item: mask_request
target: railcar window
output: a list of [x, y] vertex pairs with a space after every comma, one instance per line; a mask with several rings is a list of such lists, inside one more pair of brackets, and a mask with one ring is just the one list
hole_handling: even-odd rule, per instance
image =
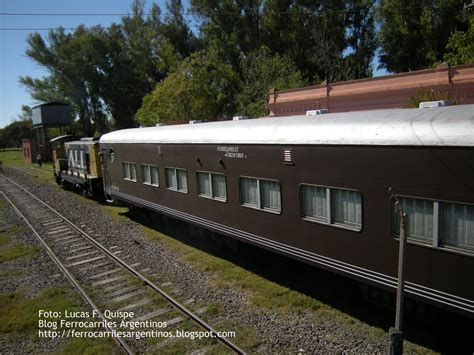
[[281, 199], [280, 186], [278, 182], [265, 180], [260, 180], [261, 200], [261, 208], [277, 212], [281, 212]]
[[346, 226], [357, 228], [361, 228], [362, 218], [362, 209], [361, 194], [356, 191], [337, 189], [332, 189], [331, 194], [331, 201], [333, 212], [333, 220], [335, 224], [340, 224]]
[[115, 150], [111, 149], [109, 151], [109, 158], [111, 163], [113, 163], [115, 159], [115, 156], [114, 151]]
[[[408, 238], [421, 242], [431, 244], [433, 243], [433, 228], [434, 224], [433, 211], [433, 201], [419, 199], [400, 197], [399, 200], [403, 211], [407, 214], [408, 230]], [[399, 231], [400, 228], [399, 223], [399, 218], [395, 218], [395, 231]]]
[[158, 170], [157, 166], [145, 164], [140, 165], [142, 168], [143, 184], [150, 185], [158, 187], [159, 185]]
[[305, 217], [314, 219], [322, 222], [326, 222], [328, 217], [328, 210], [327, 193], [326, 188], [315, 186], [303, 185], [301, 186], [302, 208], [303, 214]]
[[362, 197], [359, 191], [302, 184], [300, 187], [300, 199], [302, 216], [306, 220], [335, 226], [360, 231], [362, 227]]
[[474, 250], [474, 206], [470, 205], [465, 205], [453, 203], [441, 203], [441, 218], [440, 222], [441, 226], [441, 243], [447, 245], [459, 247]]
[[166, 183], [166, 187], [171, 190], [186, 193], [188, 192], [187, 178], [187, 174], [186, 170], [182, 169], [174, 168], [165, 168]]
[[262, 179], [243, 177], [239, 177], [240, 187], [240, 195], [241, 203], [243, 206], [260, 209], [272, 212], [279, 213], [281, 212], [281, 191], [280, 184], [276, 181]]
[[123, 169], [123, 176], [124, 180], [136, 182], [137, 181], [136, 170], [136, 163], [124, 162], [122, 163]]
[[226, 183], [225, 176], [221, 174], [212, 173], [204, 172], [197, 172], [198, 192], [199, 196], [213, 199], [225, 202], [227, 198], [226, 193]]
[[[435, 247], [441, 247], [465, 251], [474, 252], [474, 205], [465, 204], [453, 202], [429, 200], [417, 198], [402, 197], [398, 197], [402, 208], [407, 216], [407, 237], [409, 241], [420, 242]], [[392, 204], [393, 222], [393, 232], [398, 237], [400, 228], [399, 219], [398, 215], [395, 210], [394, 204]]]

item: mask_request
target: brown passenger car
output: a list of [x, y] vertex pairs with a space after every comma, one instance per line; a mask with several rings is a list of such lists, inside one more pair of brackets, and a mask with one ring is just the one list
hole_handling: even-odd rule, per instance
[[396, 288], [399, 222], [394, 212], [394, 194], [399, 199], [408, 219], [408, 234], [406, 288], [408, 295], [474, 316], [474, 105], [437, 108], [406, 110], [391, 110], [257, 119], [132, 129], [113, 132], [102, 137], [100, 143], [103, 162], [105, 191], [113, 199], [135, 204], [307, 262], [326, 269], [390, 289]]

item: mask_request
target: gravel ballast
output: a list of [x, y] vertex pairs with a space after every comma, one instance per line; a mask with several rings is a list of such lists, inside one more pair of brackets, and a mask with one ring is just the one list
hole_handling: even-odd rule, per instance
[[[10, 170], [9, 175], [21, 183], [40, 198], [62, 213], [74, 223], [84, 228], [89, 234], [101, 236], [100, 241], [107, 247], [117, 246], [117, 250], [123, 250], [128, 263], [140, 262], [143, 268], [150, 268], [149, 273], [153, 275], [163, 275], [163, 281], [171, 282], [178, 288], [179, 296], [185, 298], [194, 298], [197, 302], [208, 303], [218, 303], [222, 305], [219, 315], [242, 325], [255, 329], [259, 346], [250, 350], [265, 352], [339, 352], [374, 353], [387, 352], [387, 339], [383, 336], [368, 336], [367, 326], [352, 328], [349, 324], [345, 325], [324, 315], [315, 318], [310, 312], [281, 312], [277, 309], [265, 309], [251, 305], [248, 294], [241, 289], [226, 287], [218, 288], [209, 286], [212, 275], [195, 269], [181, 259], [181, 255], [156, 240], [149, 240], [136, 223], [131, 221], [124, 222], [114, 220], [99, 206], [93, 202], [88, 202], [68, 191], [59, 190], [56, 186], [42, 182], [27, 175]], [[47, 277], [42, 281], [42, 273], [49, 275], [55, 266], [48, 262], [47, 257], [41, 253], [42, 260], [31, 259], [21, 262], [42, 265], [36, 272], [41, 276], [31, 276], [33, 265], [25, 272], [31, 280], [17, 280], [15, 285], [1, 284], [3, 293], [21, 287], [20, 282], [48, 282], [64, 285], [65, 281], [62, 277], [55, 278]]]

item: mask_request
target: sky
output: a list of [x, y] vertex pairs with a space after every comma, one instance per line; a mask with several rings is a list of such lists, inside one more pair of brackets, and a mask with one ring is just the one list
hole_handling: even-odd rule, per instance
[[[0, 0], [0, 128], [12, 122], [21, 112], [21, 106], [26, 104], [32, 106], [36, 104], [24, 87], [20, 86], [18, 82], [18, 77], [28, 75], [34, 78], [40, 78], [47, 75], [46, 71], [37, 65], [25, 55], [28, 35], [33, 32], [39, 32], [42, 36], [47, 36], [48, 30], [35, 31], [23, 30], [5, 30], [9, 29], [47, 29], [61, 26], [65, 28], [72, 28], [82, 24], [88, 26], [101, 25], [106, 27], [114, 22], [120, 22], [121, 16], [28, 16], [2, 15], [6, 13], [31, 13], [35, 14], [58, 13], [88, 14], [92, 13], [109, 14], [129, 14], [132, 0], [40, 0]], [[154, 1], [164, 10], [164, 0]], [[152, 2], [149, 0], [146, 7], [150, 6]]]
[[[106, 14], [129, 14], [132, 0], [4, 0], [0, 0], [0, 129], [12, 122], [21, 112], [21, 105], [33, 106], [38, 103], [32, 99], [26, 89], [18, 83], [18, 77], [28, 75], [34, 78], [40, 78], [47, 75], [46, 71], [37, 65], [25, 55], [28, 35], [33, 32], [38, 32], [45, 37], [49, 29], [61, 26], [65, 28], [73, 28], [81, 24], [88, 26], [101, 25], [106, 27], [115, 22], [120, 22], [122, 15], [102, 15]], [[165, 11], [164, 0], [155, 0], [161, 9]], [[49, 15], [42, 16], [36, 14], [82, 14], [71, 16], [61, 15], [57, 16]], [[375, 76], [387, 74], [385, 71], [376, 70]], [[147, 0], [147, 9], [153, 1]], [[102, 14], [98, 16], [84, 15], [84, 14]], [[13, 15], [11, 14], [35, 14], [37, 15]], [[182, 2], [185, 7], [188, 1]]]

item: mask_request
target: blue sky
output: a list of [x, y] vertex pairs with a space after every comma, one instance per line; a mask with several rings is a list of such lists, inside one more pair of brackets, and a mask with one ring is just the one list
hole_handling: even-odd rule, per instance
[[[24, 54], [27, 47], [26, 39], [30, 33], [36, 31], [13, 31], [4, 29], [33, 29], [54, 28], [60, 26], [67, 28], [72, 28], [82, 24], [89, 26], [100, 25], [107, 26], [114, 22], [119, 22], [122, 16], [14, 16], [0, 15], [0, 128], [10, 123], [20, 114], [22, 105], [35, 105], [35, 101], [31, 98], [26, 89], [18, 84], [18, 77], [29, 75], [37, 79], [48, 74]], [[130, 13], [130, 5], [132, 0], [41, 0], [0, 0], [0, 13], [31, 13], [35, 14], [44, 13], [101, 13], [126, 14]], [[155, 1], [164, 12], [164, 0]], [[385, 71], [376, 71], [374, 75], [384, 75]], [[45, 36], [49, 31], [43, 30], [38, 32]], [[147, 7], [151, 6], [152, 0], [147, 1]], [[187, 4], [188, 0], [182, 3]]]
[[[4, 127], [17, 117], [21, 110], [21, 106], [25, 104], [32, 106], [35, 102], [23, 87], [18, 84], [18, 77], [29, 75], [37, 79], [48, 74], [24, 54], [27, 47], [26, 39], [31, 31], [12, 31], [0, 30], [0, 127]], [[0, 0], [0, 13], [113, 13], [126, 14], [130, 13], [131, 0], [82, 0], [78, 1], [70, 0]], [[100, 25], [107, 26], [113, 22], [119, 22], [122, 16], [8, 16], [0, 15], [0, 29], [21, 28], [54, 28], [60, 26], [67, 28], [83, 24], [87, 26]], [[154, 1], [164, 10], [164, 0]], [[46, 36], [49, 31], [36, 31]], [[152, 3], [148, 0], [147, 7]]]

